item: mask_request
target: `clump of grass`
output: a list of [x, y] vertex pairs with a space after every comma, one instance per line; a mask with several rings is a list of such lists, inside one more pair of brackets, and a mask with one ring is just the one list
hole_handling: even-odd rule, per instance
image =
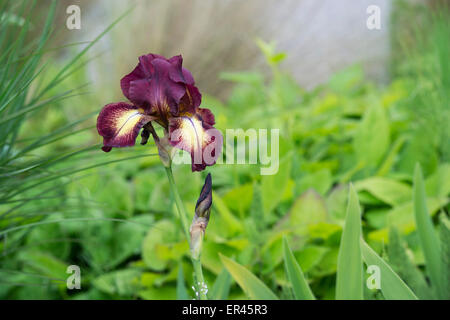
[[450, 7], [446, 1], [434, 1], [433, 5], [428, 4], [429, 8], [423, 3], [412, 5], [403, 1], [399, 1], [396, 6], [394, 31], [392, 36], [393, 50], [392, 71], [394, 76], [399, 77], [409, 78], [411, 95], [406, 107], [413, 110], [414, 122], [413, 133], [426, 136], [426, 143], [432, 146], [437, 150], [438, 156], [442, 161], [450, 161], [450, 152], [448, 123], [450, 123], [450, 105], [449, 101], [450, 83], [450, 65], [449, 61], [450, 51], [450, 23]]
[[[30, 130], [29, 122], [41, 123], [46, 110], [58, 107], [68, 99], [80, 94], [80, 88], [72, 88], [62, 92], [59, 86], [77, 71], [83, 56], [120, 18], [110, 26], [93, 41], [88, 44], [59, 70], [49, 78], [44, 76], [52, 59], [47, 59], [46, 54], [50, 51], [49, 42], [53, 33], [57, 1], [52, 1], [42, 22], [35, 14], [37, 1], [18, 1], [0, 0], [0, 168], [0, 264], [2, 268], [20, 268], [20, 264], [16, 264], [13, 255], [19, 254], [31, 230], [40, 225], [68, 221], [60, 214], [73, 209], [68, 204], [67, 186], [76, 179], [75, 174], [111, 162], [120, 161], [116, 159], [82, 166], [82, 160], [90, 156], [90, 151], [100, 147], [96, 145], [83, 145], [66, 149], [57, 148], [60, 142], [92, 128], [86, 125], [85, 121], [93, 116], [92, 114], [67, 122], [50, 132], [39, 133]], [[50, 220], [52, 216], [59, 214], [58, 219]], [[53, 239], [57, 241], [70, 241], [70, 239]], [[36, 29], [42, 30], [40, 34], [36, 34]], [[44, 240], [41, 245], [46, 245]], [[16, 273], [22, 272], [18, 269]]]

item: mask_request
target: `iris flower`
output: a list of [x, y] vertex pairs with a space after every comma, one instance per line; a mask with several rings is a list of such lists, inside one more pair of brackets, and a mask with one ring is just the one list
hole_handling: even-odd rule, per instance
[[[200, 108], [201, 100], [201, 94], [195, 84], [192, 74], [182, 66], [182, 55], [175, 56], [169, 59], [157, 54], [148, 54], [139, 57], [139, 63], [132, 72], [122, 78], [120, 83], [123, 94], [131, 103], [122, 102], [112, 103], [103, 107], [97, 119], [97, 131], [103, 138], [103, 151], [108, 152], [114, 147], [121, 147], [134, 146], [138, 135], [142, 131], [142, 145], [146, 142], [151, 132], [159, 148], [163, 141], [167, 141], [167, 148], [172, 146], [190, 152], [192, 161], [192, 171], [203, 171], [207, 165], [213, 165], [221, 151], [223, 139], [219, 131], [214, 128], [215, 121], [214, 116], [210, 110], [205, 108]], [[151, 123], [156, 123], [164, 128], [165, 139], [158, 139]]]

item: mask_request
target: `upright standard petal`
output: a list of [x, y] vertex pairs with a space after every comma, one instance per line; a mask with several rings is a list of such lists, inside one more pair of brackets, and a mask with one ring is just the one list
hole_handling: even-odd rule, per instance
[[146, 114], [154, 115], [159, 118], [158, 122], [164, 126], [168, 126], [168, 119], [172, 116], [176, 116], [183, 112], [195, 113], [195, 108], [200, 106], [201, 96], [194, 84], [194, 80], [190, 72], [182, 67], [182, 60], [181, 56], [177, 56], [167, 59], [159, 55], [151, 54], [140, 56], [138, 66], [129, 74], [122, 78], [121, 83], [121, 87], [124, 94], [128, 99], [136, 105], [144, 109]]
[[179, 82], [191, 85], [194, 85], [194, 79], [190, 71], [182, 67], [182, 64], [183, 60], [181, 55], [178, 55], [173, 57], [167, 60], [175, 67], [173, 68], [172, 68], [169, 74], [172, 80], [176, 82]]
[[207, 166], [214, 165], [222, 150], [223, 138], [219, 131], [203, 121], [201, 117], [197, 114], [191, 117], [187, 116], [176, 117], [170, 119], [169, 134], [169, 142], [175, 147], [186, 151], [191, 154], [192, 166], [192, 171], [202, 171]]
[[123, 102], [107, 104], [101, 111], [97, 119], [97, 127], [98, 133], [104, 138], [102, 150], [106, 152], [110, 151], [112, 147], [120, 147], [133, 146], [141, 128], [154, 118], [144, 114], [142, 109], [137, 108], [137, 107]]
[[154, 71], [151, 63], [154, 59], [159, 58], [165, 59], [164, 57], [156, 54], [150, 54], [144, 55], [139, 57], [139, 63], [132, 72], [125, 76], [121, 80], [121, 88], [124, 95], [131, 101], [130, 95], [129, 91], [131, 82], [138, 80], [147, 79], [151, 78]]

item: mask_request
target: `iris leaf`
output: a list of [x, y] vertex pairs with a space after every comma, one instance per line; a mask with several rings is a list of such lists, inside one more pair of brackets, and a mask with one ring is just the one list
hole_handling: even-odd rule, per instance
[[348, 203], [346, 217], [341, 239], [338, 257], [336, 281], [336, 299], [340, 300], [349, 299], [355, 299], [359, 300], [363, 299], [363, 274], [361, 250], [360, 246], [361, 230], [361, 214], [357, 194], [352, 184], [350, 185]]
[[378, 256], [376, 252], [372, 249], [362, 239], [360, 240], [363, 259], [367, 266], [378, 266], [380, 273], [380, 280], [381, 290], [385, 298], [391, 300], [416, 300], [418, 299], [409, 287], [403, 281], [382, 258]]
[[284, 236], [283, 241], [283, 245], [284, 259], [287, 277], [292, 286], [295, 298], [298, 300], [316, 300], [304, 276], [302, 271], [291, 250], [287, 240]]
[[278, 297], [260, 280], [251, 272], [246, 268], [232, 260], [220, 254], [219, 254], [221, 260], [225, 267], [234, 279], [250, 299], [257, 300], [278, 300]]

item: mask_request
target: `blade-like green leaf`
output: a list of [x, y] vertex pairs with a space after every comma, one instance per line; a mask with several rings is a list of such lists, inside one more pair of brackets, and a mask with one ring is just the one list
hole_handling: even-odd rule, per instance
[[363, 239], [360, 240], [361, 246], [363, 259], [367, 266], [375, 265], [379, 268], [380, 272], [380, 278], [381, 290], [385, 298], [389, 300], [416, 300], [418, 299], [408, 286], [402, 280], [382, 258], [365, 243]]
[[390, 143], [390, 124], [384, 108], [381, 104], [376, 101], [371, 101], [370, 107], [367, 108], [357, 130], [353, 143], [354, 150], [358, 160], [363, 161], [368, 167], [376, 167], [388, 150]]
[[425, 258], [427, 272], [430, 277], [432, 285], [436, 288], [438, 292], [443, 293], [444, 289], [441, 286], [441, 272], [440, 268], [441, 264], [440, 257], [440, 244], [436, 234], [427, 208], [426, 197], [423, 178], [421, 168], [419, 164], [416, 164], [414, 176], [413, 196], [415, 220], [420, 242]]
[[227, 268], [223, 268], [223, 269], [216, 279], [210, 293], [210, 299], [215, 300], [226, 300], [228, 297], [231, 284], [231, 277], [229, 273], [226, 269]]
[[291, 250], [287, 240], [284, 236], [283, 241], [283, 245], [284, 259], [287, 277], [290, 282], [291, 283], [295, 298], [298, 300], [316, 300], [304, 276], [302, 271]]
[[336, 281], [336, 300], [351, 299], [355, 299], [359, 300], [363, 299], [363, 273], [361, 251], [360, 245], [361, 229], [361, 216], [358, 198], [353, 185], [350, 185], [349, 192], [349, 197], [345, 222], [341, 238], [340, 247], [338, 257]]
[[221, 260], [224, 265], [233, 278], [238, 284], [250, 299], [259, 300], [278, 300], [278, 297], [260, 280], [251, 272], [246, 268], [232, 260], [220, 254], [219, 255]]
[[442, 298], [450, 301], [450, 221], [443, 212], [440, 216], [440, 227], [441, 249], [441, 259], [442, 265], [441, 270], [443, 271], [442, 278], [442, 285], [445, 290]]

